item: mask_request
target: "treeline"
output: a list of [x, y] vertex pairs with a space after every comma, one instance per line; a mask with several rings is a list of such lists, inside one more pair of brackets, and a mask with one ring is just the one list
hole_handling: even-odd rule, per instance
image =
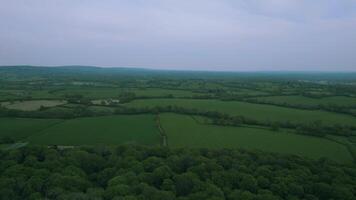
[[151, 108], [147, 107], [139, 108], [134, 108], [122, 107], [116, 108], [115, 113], [118, 114], [129, 114], [158, 113], [171, 112], [181, 114], [194, 115], [198, 115], [207, 117], [211, 119], [214, 125], [231, 126], [251, 125], [268, 127], [272, 130], [277, 131], [281, 128], [295, 129], [297, 133], [302, 134], [323, 137], [328, 134], [337, 135], [347, 136], [351, 136], [356, 129], [356, 127], [340, 125], [324, 125], [321, 121], [317, 121], [308, 123], [295, 123], [288, 121], [281, 122], [273, 121], [261, 121], [244, 117], [245, 116], [232, 116], [225, 113], [221, 113], [216, 111], [205, 111], [175, 106], [157, 106]]
[[227, 149], [219, 149], [215, 150], [207, 149], [172, 149], [160, 147], [146, 147], [129, 145], [109, 149], [105, 147], [86, 147], [62, 150], [54, 148], [38, 147], [25, 147], [20, 149], [8, 151], [0, 151], [0, 199], [20, 200], [25, 199], [47, 199], [70, 200], [86, 199], [105, 200], [205, 200], [280, 200], [284, 199], [293, 200], [303, 199], [308, 200], [326, 199], [343, 200], [351, 200], [356, 198], [356, 166], [338, 164], [328, 160], [313, 161], [298, 157], [254, 151]]
[[286, 107], [299, 109], [314, 110], [323, 110], [336, 113], [352, 115], [356, 117], [356, 112], [351, 110], [356, 109], [356, 106], [345, 106], [333, 104], [323, 104], [313, 105], [297, 104], [293, 104], [285, 102], [281, 103], [260, 100], [251, 98], [252, 99], [243, 99], [239, 98], [240, 101], [243, 101], [251, 103], [262, 104], [270, 105], [281, 106]]
[[59, 109], [44, 108], [37, 111], [25, 111], [8, 109], [0, 106], [0, 117], [12, 117], [35, 118], [54, 118], [69, 119], [81, 117], [89, 117], [102, 116], [116, 114], [155, 114], [169, 112], [180, 114], [205, 116], [204, 117], [211, 118], [212, 124], [224, 126], [237, 126], [248, 125], [268, 127], [272, 130], [277, 131], [281, 128], [295, 129], [297, 133], [314, 136], [323, 137], [327, 134], [345, 136], [351, 136], [356, 129], [356, 126], [332, 125], [326, 125], [319, 121], [307, 123], [298, 123], [287, 121], [261, 121], [241, 116], [232, 116], [225, 113], [214, 111], [206, 111], [195, 109], [173, 106], [140, 107], [142, 108], [119, 106], [107, 106], [115, 110], [111, 112], [104, 112], [92, 110], [88, 105], [79, 104], [76, 106], [71, 108]]
[[68, 119], [82, 117], [89, 117], [103, 115], [108, 115], [99, 112], [95, 112], [91, 110], [89, 110], [87, 106], [78, 106], [71, 108], [64, 109], [63, 107], [57, 107], [56, 109], [50, 108], [46, 108], [42, 107], [38, 110], [34, 111], [26, 111], [10, 109], [5, 108], [0, 106], [0, 117], [8, 117], [29, 118], [34, 118], [61, 119]]

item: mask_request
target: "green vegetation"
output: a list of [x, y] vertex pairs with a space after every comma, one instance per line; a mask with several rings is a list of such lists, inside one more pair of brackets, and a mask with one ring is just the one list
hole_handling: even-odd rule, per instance
[[135, 143], [139, 144], [156, 145], [160, 145], [160, 139], [153, 115], [131, 115], [127, 116], [110, 116], [102, 117], [80, 118], [65, 121], [42, 131], [30, 137], [29, 140], [31, 144], [60, 145], [82, 145], [105, 144], [112, 145], [112, 144]]
[[254, 98], [255, 99], [262, 102], [272, 103], [279, 104], [288, 104], [297, 105], [314, 106], [323, 105], [327, 106], [330, 105], [343, 106], [352, 107], [356, 107], [356, 98], [352, 97], [336, 96], [331, 97], [315, 98], [300, 96], [270, 96], [266, 97], [262, 97]]
[[176, 97], [192, 97], [195, 93], [191, 92], [193, 91], [185, 90], [177, 90], [169, 89], [151, 88], [139, 88], [135, 89], [127, 89], [121, 90], [127, 92], [131, 92], [135, 93], [137, 97], [165, 97], [169, 96]]
[[136, 107], [144, 107], [167, 106], [178, 106], [186, 108], [195, 109], [206, 111], [216, 111], [229, 114], [236, 116], [244, 116], [253, 119], [265, 121], [277, 121], [286, 122], [288, 121], [298, 123], [305, 123], [319, 120], [328, 125], [333, 124], [351, 125], [349, 126], [356, 125], [356, 118], [351, 116], [329, 112], [321, 111], [315, 111], [303, 110], [291, 108], [287, 108], [269, 105], [254, 104], [250, 103], [234, 101], [206, 100], [188, 99], [147, 99], [143, 100], [136, 100], [127, 104], [127, 106]]
[[52, 107], [60, 105], [66, 104], [66, 101], [56, 100], [31, 100], [29, 101], [23, 101], [5, 102], [1, 103], [1, 105], [7, 108], [12, 109], [22, 110], [26, 111], [30, 111], [37, 110], [41, 108]]
[[25, 140], [25, 138], [37, 133], [38, 132], [44, 129], [52, 126], [63, 121], [64, 120], [52, 119], [39, 119], [19, 118], [0, 118], [0, 137], [10, 137], [15, 140]]
[[168, 136], [168, 142], [170, 146], [175, 147], [206, 148], [233, 148], [258, 149], [273, 152], [293, 154], [317, 159], [323, 157], [344, 162], [352, 162], [352, 157], [345, 146], [335, 142], [322, 138], [300, 135], [295, 134], [285, 130], [276, 131], [255, 127], [225, 127], [203, 124], [199, 124], [189, 116], [172, 114], [161, 114], [161, 123]]
[[24, 199], [98, 199], [102, 200], [121, 199], [176, 200], [195, 200], [199, 199], [222, 200], [254, 199], [258, 200], [305, 199], [309, 200], [320, 199], [351, 200], [355, 199], [356, 170], [354, 165], [341, 165], [323, 160], [313, 161], [296, 157], [253, 151], [222, 149], [198, 149], [194, 150], [182, 149], [174, 149], [158, 147], [131, 146], [121, 146], [111, 149], [103, 147], [92, 147], [68, 149], [63, 150], [44, 147], [25, 147], [20, 149], [8, 151], [0, 151], [0, 195], [1, 199], [19, 200]]
[[18, 66], [13, 67], [0, 67], [0, 199], [88, 199], [107, 200], [111, 199], [134, 200], [193, 200], [197, 199], [224, 200], [248, 199], [253, 200], [279, 200], [356, 199], [356, 73], [267, 73], [197, 72], [85, 67], [42, 67]]

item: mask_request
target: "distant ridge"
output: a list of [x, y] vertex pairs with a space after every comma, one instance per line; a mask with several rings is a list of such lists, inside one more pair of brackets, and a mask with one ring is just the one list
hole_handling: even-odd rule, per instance
[[298, 73], [303, 74], [328, 74], [333, 73], [346, 74], [353, 73], [351, 74], [356, 74], [356, 70], [354, 71], [313, 71], [279, 70], [273, 70], [267, 71], [269, 70], [251, 71], [244, 71], [222, 70], [198, 70], [176, 69], [161, 69], [145, 67], [112, 67], [102, 66], [80, 65], [65, 65], [51, 66], [29, 65], [0, 65], [0, 69], [3, 68], [13, 68], [13, 67], [25, 69], [32, 68], [52, 68], [59, 69], [57, 68], [73, 70], [74, 69], [79, 69], [83, 70], [94, 69], [101, 70], [99, 69], [108, 70], [133, 70], [162, 71], [166, 71], [189, 72], [212, 72], [217, 73], [215, 72], [222, 73], [266, 73], [285, 74], [289, 73], [298, 74]]
[[108, 67], [90, 66], [78, 65], [56, 66], [44, 66], [22, 65], [8, 65], [6, 66], [0, 66], [0, 75], [23, 76], [54, 76], [67, 75], [69, 74], [74, 76], [79, 75], [106, 76], [150, 76], [176, 76], [190, 78], [219, 78], [223, 77], [236, 78], [263, 78], [261, 79], [277, 78], [289, 80], [335, 80], [339, 81], [346, 80], [356, 80], [356, 72], [321, 72], [313, 71], [309, 72], [301, 71], [262, 71], [250, 72], [242, 71], [244, 72], [234, 71], [199, 71], [156, 69], [132, 67]]

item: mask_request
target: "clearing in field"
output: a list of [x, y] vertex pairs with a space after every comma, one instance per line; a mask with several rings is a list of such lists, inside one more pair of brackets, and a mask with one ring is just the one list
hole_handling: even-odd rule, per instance
[[40, 109], [41, 106], [46, 107], [52, 107], [60, 105], [66, 104], [67, 102], [63, 100], [31, 100], [29, 101], [23, 101], [5, 102], [1, 103], [1, 105], [7, 108], [12, 109], [27, 111], [32, 111]]
[[29, 138], [30, 144], [63, 145], [87, 145], [104, 144], [108, 145], [115, 144], [133, 143], [149, 145], [160, 145], [160, 137], [155, 122], [155, 115], [120, 115], [118, 116], [92, 117], [72, 119], [51, 127], [42, 131], [38, 134]]
[[352, 157], [344, 145], [322, 138], [300, 135], [281, 130], [276, 132], [265, 129], [241, 127], [226, 127], [220, 126], [199, 124], [191, 117], [187, 115], [181, 115], [168, 113], [166, 114], [161, 114], [161, 123], [168, 137], [168, 145], [172, 147], [183, 147], [198, 148], [202, 147], [207, 148], [221, 148], [225, 147], [230, 148], [236, 148], [257, 149], [266, 151], [298, 155], [316, 159], [323, 157], [325, 157], [342, 162], [352, 162]]
[[235, 116], [243, 116], [252, 119], [267, 121], [273, 121], [284, 122], [288, 121], [296, 123], [308, 123], [319, 120], [326, 124], [338, 124], [354, 126], [356, 123], [356, 118], [352, 116], [324, 111], [314, 110], [314, 111], [282, 107], [278, 106], [257, 104], [235, 101], [206, 100], [190, 99], [145, 99], [143, 100], [135, 100], [125, 105], [131, 107], [145, 107], [166, 106], [170, 105], [193, 109], [198, 109], [202, 111], [216, 111], [229, 114]]

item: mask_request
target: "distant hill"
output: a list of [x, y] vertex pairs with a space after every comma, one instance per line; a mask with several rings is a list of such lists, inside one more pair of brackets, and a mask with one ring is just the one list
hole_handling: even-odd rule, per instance
[[173, 70], [162, 70], [142, 68], [114, 67], [81, 66], [80, 65], [74, 66], [57, 66], [55, 67], [41, 66], [20, 65], [22, 66], [0, 66], [0, 78], [13, 77], [19, 77], [23, 78], [36, 76], [37, 77], [60, 76], [80, 76], [84, 75], [91, 76], [109, 76], [111, 77], [116, 76], [120, 77], [125, 76], [165, 76], [174, 77], [174, 76], [190, 78], [222, 78], [220, 77], [228, 78], [249, 78], [266, 79], [275, 78], [290, 80], [300, 80], [321, 81], [326, 80], [337, 81], [356, 80], [356, 72], [296, 72], [282, 71], [274, 72], [270, 71], [250, 72], [238, 72], [216, 71], [195, 71]]

